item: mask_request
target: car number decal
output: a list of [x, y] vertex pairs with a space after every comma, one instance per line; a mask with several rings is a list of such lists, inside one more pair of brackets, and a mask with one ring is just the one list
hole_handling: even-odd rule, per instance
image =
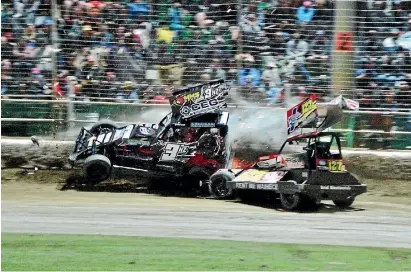
[[190, 151], [190, 146], [185, 144], [167, 143], [165, 147], [164, 146], [164, 151], [161, 155], [159, 161], [171, 161], [175, 160], [179, 157], [185, 156], [189, 156], [193, 155]]
[[328, 167], [330, 171], [334, 171], [338, 172], [343, 171], [343, 161], [339, 160], [338, 161], [334, 160], [329, 160], [328, 163]]

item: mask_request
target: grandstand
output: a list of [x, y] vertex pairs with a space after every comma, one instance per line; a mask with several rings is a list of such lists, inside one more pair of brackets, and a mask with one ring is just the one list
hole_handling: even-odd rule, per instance
[[[85, 119], [88, 112], [107, 110], [107, 115], [114, 116], [114, 108], [124, 114], [124, 108], [134, 108], [127, 104], [167, 104], [168, 86], [187, 85], [215, 79], [225, 79], [232, 82], [233, 88], [230, 103], [238, 105], [256, 104], [266, 107], [282, 107], [287, 105], [287, 99], [299, 99], [315, 92], [322, 102], [337, 94], [332, 84], [332, 58], [336, 50], [334, 43], [336, 17], [336, 1], [326, 0], [305, 1], [295, 0], [248, 0], [234, 1], [184, 0], [180, 1], [158, 0], [81, 1], [77, 0], [15, 0], [1, 2], [2, 10], [2, 116], [4, 135], [9, 134], [13, 125], [5, 118], [38, 118], [64, 121], [71, 115], [76, 119]], [[346, 84], [347, 88], [336, 91], [361, 101], [361, 108], [369, 112], [351, 117], [342, 128], [355, 131], [368, 129], [368, 133], [352, 133], [350, 146], [380, 148], [405, 148], [411, 146], [411, 102], [411, 1], [390, 0], [384, 1], [352, 1], [353, 18], [343, 18], [354, 22], [354, 52], [352, 76]], [[54, 100], [83, 101], [91, 104], [77, 104], [68, 114], [67, 105]], [[376, 146], [369, 146], [370, 139], [378, 139]], [[97, 107], [93, 102], [105, 102], [104, 106]], [[30, 122], [25, 124], [20, 120], [20, 126], [29, 126]], [[25, 99], [23, 103], [16, 102], [17, 99]]]

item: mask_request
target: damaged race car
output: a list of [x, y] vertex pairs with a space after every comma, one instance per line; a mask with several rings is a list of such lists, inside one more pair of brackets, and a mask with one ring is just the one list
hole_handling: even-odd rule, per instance
[[[337, 207], [348, 208], [354, 201], [356, 196], [366, 192], [366, 185], [361, 184], [354, 176], [347, 171], [342, 156], [340, 134], [331, 132], [324, 132], [325, 129], [340, 121], [343, 115], [343, 110], [358, 110], [359, 104], [355, 101], [346, 99], [341, 96], [328, 103], [322, 105], [322, 109], [317, 107], [316, 97], [313, 95], [287, 111], [287, 123], [288, 137], [277, 154], [270, 154], [262, 156], [242, 169], [221, 169], [211, 176], [209, 182], [209, 190], [213, 197], [220, 199], [230, 198], [237, 194], [243, 201], [252, 196], [270, 195], [280, 199], [283, 208], [287, 210], [294, 210], [305, 204], [318, 204], [323, 200], [332, 200]], [[310, 132], [302, 132], [307, 128]]]
[[228, 125], [229, 113], [220, 109], [227, 107], [225, 98], [230, 88], [229, 84], [221, 80], [185, 88], [174, 92], [170, 98], [171, 112], [157, 124], [132, 124], [120, 127], [111, 121], [101, 121], [93, 125], [90, 129], [82, 128], [77, 138], [73, 152], [69, 156], [69, 162], [73, 165], [82, 165], [85, 176], [90, 184], [96, 184], [109, 178], [114, 171], [130, 171], [138, 176], [175, 180], [181, 178], [200, 185], [202, 180], [206, 181], [217, 170], [225, 166], [228, 157], [226, 138], [228, 131]]

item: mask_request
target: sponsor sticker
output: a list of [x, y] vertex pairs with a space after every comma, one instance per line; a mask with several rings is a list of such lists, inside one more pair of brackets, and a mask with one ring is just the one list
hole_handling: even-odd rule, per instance
[[192, 122], [190, 125], [190, 127], [215, 127], [215, 123], [211, 122]]
[[253, 182], [260, 181], [268, 172], [267, 170], [251, 169], [247, 170], [244, 173], [237, 177], [236, 178], [234, 181], [249, 181]]
[[335, 186], [329, 185], [325, 186], [321, 185], [320, 189], [323, 190], [351, 190], [351, 187], [347, 186]]
[[161, 155], [159, 161], [173, 161], [179, 158], [184, 157], [194, 156], [194, 154], [192, 146], [185, 144], [167, 143], [165, 146], [164, 151]]

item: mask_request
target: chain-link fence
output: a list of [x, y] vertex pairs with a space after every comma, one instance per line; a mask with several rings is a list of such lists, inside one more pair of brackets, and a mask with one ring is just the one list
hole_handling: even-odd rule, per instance
[[[372, 135], [357, 131], [374, 130], [380, 137], [394, 131], [411, 132], [408, 112], [411, 108], [411, 95], [409, 88], [411, 77], [410, 51], [411, 47], [410, 1], [344, 1], [256, 0], [220, 1], [194, 0], [186, 1], [151, 0], [94, 1], [64, 0], [2, 0], [2, 107], [3, 135], [9, 135], [7, 127], [23, 126], [22, 117], [30, 121], [24, 127], [36, 126], [31, 119], [78, 120], [90, 118], [89, 113], [98, 112], [99, 107], [85, 104], [48, 104], [48, 110], [39, 109], [36, 100], [56, 100], [101, 102], [109, 109], [111, 103], [168, 104], [169, 86], [185, 85], [217, 79], [232, 81], [233, 89], [230, 99], [231, 104], [287, 107], [291, 102], [284, 99], [289, 96], [293, 102], [315, 92], [320, 102], [325, 101], [339, 93], [360, 100], [362, 109], [380, 112], [378, 118], [370, 113], [356, 116], [342, 129], [350, 129], [356, 138], [372, 139]], [[110, 115], [114, 117], [122, 111], [116, 106], [111, 104]], [[400, 112], [399, 117], [382, 114], [381, 111]], [[25, 98], [26, 110], [15, 99]], [[40, 127], [44, 127], [48, 122], [43, 121]], [[47, 131], [59, 130], [54, 126]]]

